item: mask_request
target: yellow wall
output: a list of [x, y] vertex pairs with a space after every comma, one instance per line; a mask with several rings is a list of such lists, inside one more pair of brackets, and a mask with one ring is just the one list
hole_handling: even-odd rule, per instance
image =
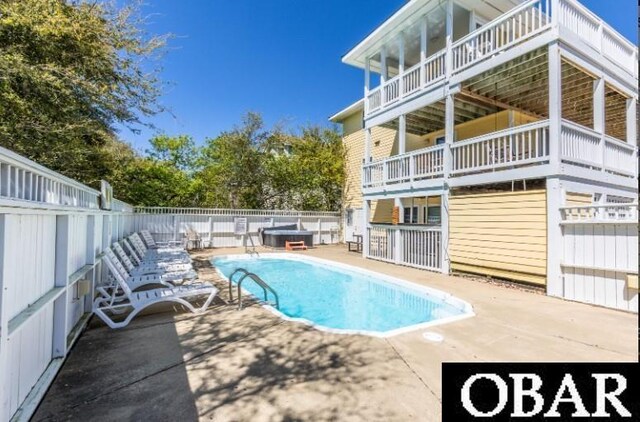
[[638, 290], [639, 286], [638, 279], [638, 275], [636, 274], [628, 274], [627, 276], [627, 280], [628, 288]]
[[498, 277], [542, 285], [546, 284], [547, 239], [546, 220], [546, 194], [545, 189], [525, 192], [507, 192], [450, 196], [450, 231], [449, 254], [451, 258], [451, 268], [454, 270]]
[[[361, 179], [362, 173], [362, 164], [364, 156], [364, 149], [365, 133], [362, 127], [362, 110], [348, 117], [342, 122], [343, 126], [343, 140], [345, 147], [346, 161], [346, 174], [345, 185], [343, 193], [344, 197], [344, 208], [351, 208], [358, 209], [362, 207]], [[372, 129], [372, 157], [375, 159], [388, 157], [392, 155], [397, 136], [397, 131], [391, 129], [380, 127], [376, 127]]]
[[[500, 112], [456, 125], [455, 128], [455, 140], [460, 141], [502, 130], [509, 128], [509, 114], [512, 113], [513, 125], [518, 126], [534, 122], [537, 118], [514, 111], [505, 110]], [[444, 136], [444, 129], [428, 134], [422, 138], [423, 145], [422, 148], [434, 145], [437, 138]]]

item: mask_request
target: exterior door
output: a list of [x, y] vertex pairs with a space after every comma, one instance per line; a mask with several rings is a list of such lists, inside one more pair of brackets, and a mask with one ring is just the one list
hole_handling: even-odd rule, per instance
[[363, 234], [361, 229], [362, 225], [362, 209], [346, 209], [344, 216], [344, 241], [354, 241], [354, 235], [361, 235]]

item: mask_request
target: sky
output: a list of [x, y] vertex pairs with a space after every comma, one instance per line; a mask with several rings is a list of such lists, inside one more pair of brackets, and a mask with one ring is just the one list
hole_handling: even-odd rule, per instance
[[[360, 99], [363, 94], [364, 71], [341, 63], [341, 57], [401, 6], [406, 0], [146, 0], [143, 13], [149, 16], [146, 31], [157, 34], [170, 33], [174, 35], [161, 62], [162, 69], [161, 78], [166, 84], [160, 103], [171, 110], [148, 119], [155, 126], [154, 130], [142, 128], [139, 135], [125, 128], [120, 129], [119, 136], [142, 152], [148, 147], [148, 140], [158, 132], [170, 135], [188, 134], [199, 144], [239, 123], [243, 114], [249, 110], [261, 113], [267, 125], [282, 124], [294, 131], [307, 124], [327, 125], [329, 116]], [[582, 0], [583, 4], [605, 20], [628, 39], [637, 42], [637, 0]]]

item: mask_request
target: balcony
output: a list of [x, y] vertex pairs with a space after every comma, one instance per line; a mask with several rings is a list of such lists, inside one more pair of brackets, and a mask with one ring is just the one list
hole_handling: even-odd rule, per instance
[[[423, 56], [419, 63], [405, 70], [401, 66], [397, 75], [385, 81], [365, 94], [365, 117], [370, 118], [392, 108], [397, 105], [443, 86], [447, 80], [451, 83], [457, 83], [466, 78], [471, 76], [480, 63], [499, 56], [533, 39], [540, 38], [541, 42], [548, 43], [555, 37], [565, 37], [567, 43], [573, 45], [580, 42], [583, 47], [590, 48], [586, 55], [600, 54], [635, 84], [637, 80], [637, 47], [621, 36], [611, 27], [575, 0], [532, 0], [513, 9], [453, 43], [449, 49], [444, 49], [428, 57]], [[557, 4], [557, 23], [552, 18], [552, 4]], [[518, 50], [518, 55], [527, 52]], [[543, 41], [541, 36], [549, 34]], [[557, 24], [557, 31], [551, 31]]]
[[[595, 178], [598, 174], [612, 176], [626, 184], [635, 185], [637, 180], [637, 147], [566, 120], [562, 120], [560, 142], [553, 142], [550, 137], [550, 120], [543, 120], [537, 122], [503, 130], [448, 145], [441, 145], [417, 150], [368, 163], [363, 166], [363, 194], [368, 195], [388, 192], [442, 187], [445, 181], [451, 186], [504, 182], [548, 176], [572, 169], [593, 172], [588, 174]], [[553, 167], [549, 165], [554, 157], [562, 166]]]

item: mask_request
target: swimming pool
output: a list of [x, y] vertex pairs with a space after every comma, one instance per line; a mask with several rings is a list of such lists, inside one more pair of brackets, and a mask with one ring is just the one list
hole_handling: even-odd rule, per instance
[[[246, 255], [232, 255], [215, 258], [211, 261], [220, 274], [227, 279], [238, 268], [243, 268], [258, 275], [278, 293], [280, 310], [267, 306], [285, 319], [307, 323], [323, 330], [341, 333], [357, 333], [385, 337], [416, 329], [474, 316], [469, 304], [444, 292], [348, 265], [301, 255], [264, 254], [257, 258]], [[262, 289], [254, 282], [247, 279], [242, 283], [243, 290], [261, 299], [264, 297]], [[234, 284], [242, 277], [237, 273], [233, 278]], [[268, 299], [273, 301], [273, 295], [269, 294]]]

